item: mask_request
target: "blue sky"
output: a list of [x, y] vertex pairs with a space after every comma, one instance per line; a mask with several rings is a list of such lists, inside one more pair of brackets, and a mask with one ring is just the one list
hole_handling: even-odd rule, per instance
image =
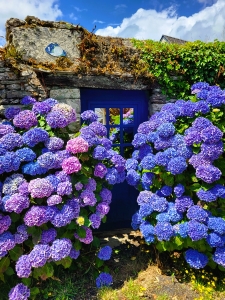
[[[225, 40], [225, 0], [7, 0], [0, 0], [0, 36], [5, 36], [4, 28], [6, 20], [12, 17], [23, 19], [28, 15], [33, 15], [44, 20], [63, 20], [74, 24], [78, 24], [91, 31], [95, 28], [94, 33], [105, 36], [116, 36], [128, 38], [134, 37], [140, 39], [148, 39], [159, 40], [163, 34], [187, 40], [196, 40], [211, 41], [215, 39]], [[6, 43], [4, 39], [0, 37], [0, 46]]]

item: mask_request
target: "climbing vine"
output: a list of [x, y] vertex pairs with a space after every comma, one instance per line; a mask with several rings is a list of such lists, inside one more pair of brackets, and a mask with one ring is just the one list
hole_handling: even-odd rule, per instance
[[147, 64], [149, 73], [152, 75], [162, 88], [162, 92], [168, 96], [168, 98], [177, 98], [187, 99], [190, 87], [194, 83], [198, 81], [206, 81], [213, 85], [219, 85], [222, 89], [225, 88], [225, 42], [221, 42], [217, 40], [213, 42], [205, 43], [200, 41], [188, 42], [185, 44], [171, 44], [156, 42], [151, 40], [139, 41], [141, 40], [132, 39], [134, 46], [141, 51], [141, 57]]

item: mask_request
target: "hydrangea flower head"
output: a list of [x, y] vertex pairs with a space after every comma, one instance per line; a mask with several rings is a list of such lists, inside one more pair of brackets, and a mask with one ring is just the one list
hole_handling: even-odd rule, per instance
[[109, 260], [112, 254], [112, 248], [109, 246], [106, 246], [102, 247], [99, 251], [97, 255], [98, 258], [102, 260]]

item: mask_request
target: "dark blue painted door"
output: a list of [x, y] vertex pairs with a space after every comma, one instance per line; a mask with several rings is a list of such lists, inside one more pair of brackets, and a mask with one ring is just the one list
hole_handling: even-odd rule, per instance
[[[109, 90], [95, 89], [81, 89], [81, 110], [82, 112], [89, 109], [93, 110], [99, 115], [99, 121], [103, 123], [107, 128], [108, 136], [113, 143], [113, 148], [126, 158], [130, 157], [133, 150], [131, 142], [135, 133], [137, 132], [138, 125], [148, 119], [148, 94], [144, 91]], [[110, 211], [107, 217], [107, 224], [101, 225], [101, 229], [113, 229], [126, 227], [130, 227], [131, 220], [132, 216], [138, 208], [136, 200], [139, 192], [133, 187], [125, 182], [114, 186], [112, 191], [113, 197]]]

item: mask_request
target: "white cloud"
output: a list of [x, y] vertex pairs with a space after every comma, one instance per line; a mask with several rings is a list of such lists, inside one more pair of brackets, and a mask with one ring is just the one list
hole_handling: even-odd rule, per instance
[[76, 21], [78, 18], [73, 14], [75, 13], [71, 13], [69, 16], [71, 19]]
[[[5, 22], [12, 17], [16, 18], [23, 19], [28, 15], [32, 15], [39, 18], [43, 20], [51, 20], [53, 21], [62, 16], [62, 12], [59, 8], [56, 0], [11, 0], [7, 1], [0, 1], [0, 35], [5, 37]], [[4, 40], [0, 38], [0, 44], [4, 44]]]
[[119, 4], [115, 6], [115, 9], [118, 9], [124, 8], [128, 7], [124, 4]]
[[78, 7], [72, 7], [78, 12], [87, 11], [87, 9], [81, 9]]
[[[225, 0], [219, 0], [210, 7], [206, 7], [199, 12], [188, 17], [182, 16], [178, 17], [174, 7], [170, 7], [159, 12], [152, 10], [138, 9], [137, 12], [130, 17], [124, 19], [120, 25], [115, 27], [111, 26], [97, 30], [95, 34], [106, 36], [119, 36], [117, 37], [144, 39], [160, 40], [162, 35], [169, 35], [178, 38], [191, 41], [195, 40], [212, 41], [215, 39], [225, 40]], [[203, 2], [208, 0], [198, 0]]]
[[94, 19], [93, 24], [96, 23], [104, 24], [102, 23], [106, 23], [100, 20], [95, 20]]

